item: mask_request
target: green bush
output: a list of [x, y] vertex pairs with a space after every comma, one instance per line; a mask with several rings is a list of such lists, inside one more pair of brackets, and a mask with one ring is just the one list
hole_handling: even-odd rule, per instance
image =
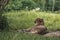
[[[39, 7], [41, 11], [42, 10], [47, 10], [45, 11], [49, 10], [52, 11], [53, 8], [53, 11], [56, 11], [60, 9], [60, 1], [59, 0], [55, 0], [55, 4], [53, 5], [53, 0], [10, 0], [9, 4], [6, 6], [5, 10], [9, 11], [12, 10], [23, 10], [28, 9], [29, 10]], [[54, 6], [54, 8], [52, 7]]]
[[28, 9], [28, 10], [32, 9], [36, 7], [36, 3], [31, 0], [10, 0], [9, 4], [4, 8], [7, 10], [19, 10]]

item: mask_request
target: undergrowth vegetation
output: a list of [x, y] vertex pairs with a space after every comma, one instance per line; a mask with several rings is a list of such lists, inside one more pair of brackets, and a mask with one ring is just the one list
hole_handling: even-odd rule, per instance
[[13, 30], [18, 29], [23, 29], [31, 27], [35, 26], [34, 25], [34, 20], [37, 18], [43, 18], [45, 23], [45, 26], [49, 29], [47, 30], [52, 30], [59, 29], [60, 27], [60, 14], [53, 13], [49, 12], [45, 12], [33, 11], [12, 11], [8, 12], [2, 15], [5, 15], [7, 18], [8, 23], [9, 27], [9, 29]]
[[[49, 12], [45, 12], [33, 11], [12, 11], [8, 12], [4, 12], [6, 13], [2, 15], [7, 17], [7, 21], [9, 26], [8, 25], [9, 30], [14, 30], [25, 29], [31, 27], [35, 26], [34, 25], [34, 20], [37, 18], [43, 18], [45, 23], [44, 22], [45, 26], [49, 29], [47, 30], [53, 30], [60, 29], [60, 14], [53, 13]], [[12, 31], [14, 32], [1, 31], [3, 32], [0, 32], [0, 40], [60, 40], [60, 38], [54, 37], [45, 37], [35, 34], [21, 33], [23, 32], [19, 33], [21, 32]], [[8, 30], [8, 29], [7, 28], [7, 30]]]

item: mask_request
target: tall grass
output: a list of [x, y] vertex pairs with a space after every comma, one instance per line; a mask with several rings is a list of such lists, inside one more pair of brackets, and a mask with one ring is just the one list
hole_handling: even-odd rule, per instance
[[[4, 14], [2, 15], [7, 17], [8, 25], [9, 23], [9, 28], [10, 30], [21, 29], [32, 27], [34, 26], [34, 20], [37, 18], [43, 18], [45, 23], [45, 25], [48, 29], [49, 30], [53, 30], [60, 29], [60, 14], [57, 14], [49, 12], [45, 12], [31, 11], [9, 11], [11, 12], [7, 12]], [[34, 34], [30, 34], [17, 32], [8, 32], [4, 31], [6, 32], [0, 32], [0, 40], [60, 40], [60, 38], [54, 37], [44, 37], [40, 35]]]
[[43, 18], [45, 23], [45, 26], [50, 30], [60, 29], [60, 14], [53, 13], [49, 12], [44, 12], [32, 11], [11, 11], [9, 12], [8, 12], [4, 14], [3, 15], [7, 16], [8, 24], [9, 22], [9, 27], [14, 30], [17, 29], [21, 29], [28, 28], [34, 26], [34, 20], [37, 18]]

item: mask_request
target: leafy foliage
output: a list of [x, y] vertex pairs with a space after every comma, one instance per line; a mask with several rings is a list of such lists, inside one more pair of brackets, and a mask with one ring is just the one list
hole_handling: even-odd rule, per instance
[[6, 20], [6, 17], [1, 14], [5, 13], [3, 12], [5, 7], [9, 2], [9, 0], [0, 0], [0, 29], [2, 30], [6, 28], [8, 24]]
[[[42, 10], [48, 10], [52, 11], [52, 8], [55, 12], [55, 10], [59, 10], [60, 8], [60, 0], [10, 0], [9, 6], [8, 4], [5, 9], [8, 10], [23, 10], [27, 9], [30, 10], [38, 7]], [[53, 2], [54, 2], [54, 3], [53, 4]], [[53, 7], [54, 7], [54, 8], [53, 9]]]
[[11, 0], [9, 4], [10, 5], [6, 5], [8, 6], [4, 9], [10, 9], [17, 10], [26, 9], [30, 9], [28, 10], [32, 9], [36, 7], [36, 4], [31, 0]]

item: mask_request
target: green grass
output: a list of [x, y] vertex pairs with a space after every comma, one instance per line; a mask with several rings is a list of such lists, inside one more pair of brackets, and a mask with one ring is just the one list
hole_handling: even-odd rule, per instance
[[54, 37], [45, 37], [35, 34], [37, 35], [33, 34], [30, 34], [17, 32], [0, 32], [0, 40], [60, 40], [60, 38]]
[[35, 11], [37, 12], [33, 11], [10, 11], [12, 12], [8, 12], [3, 15], [7, 16], [7, 20], [9, 24], [9, 27], [14, 30], [17, 29], [22, 29], [32, 27], [34, 26], [34, 20], [37, 18], [43, 18], [45, 23], [45, 26], [50, 30], [60, 29], [60, 14], [56, 13], [58, 14], [54, 13], [48, 12], [39, 12]]
[[[58, 14], [54, 13], [48, 12], [39, 12], [35, 11], [37, 12], [33, 11], [11, 11], [9, 12], [5, 12], [7, 13], [3, 14], [4, 17], [4, 14], [7, 18], [8, 23], [9, 27], [10, 30], [21, 29], [32, 27], [34, 26], [34, 20], [37, 18], [43, 18], [45, 23], [45, 25], [48, 29], [49, 30], [53, 30], [60, 29], [60, 14], [56, 13]], [[40, 35], [34, 34], [30, 34], [17, 32], [8, 32], [4, 31], [6, 32], [0, 32], [0, 40], [60, 40], [60, 38], [52, 37], [44, 37]]]

